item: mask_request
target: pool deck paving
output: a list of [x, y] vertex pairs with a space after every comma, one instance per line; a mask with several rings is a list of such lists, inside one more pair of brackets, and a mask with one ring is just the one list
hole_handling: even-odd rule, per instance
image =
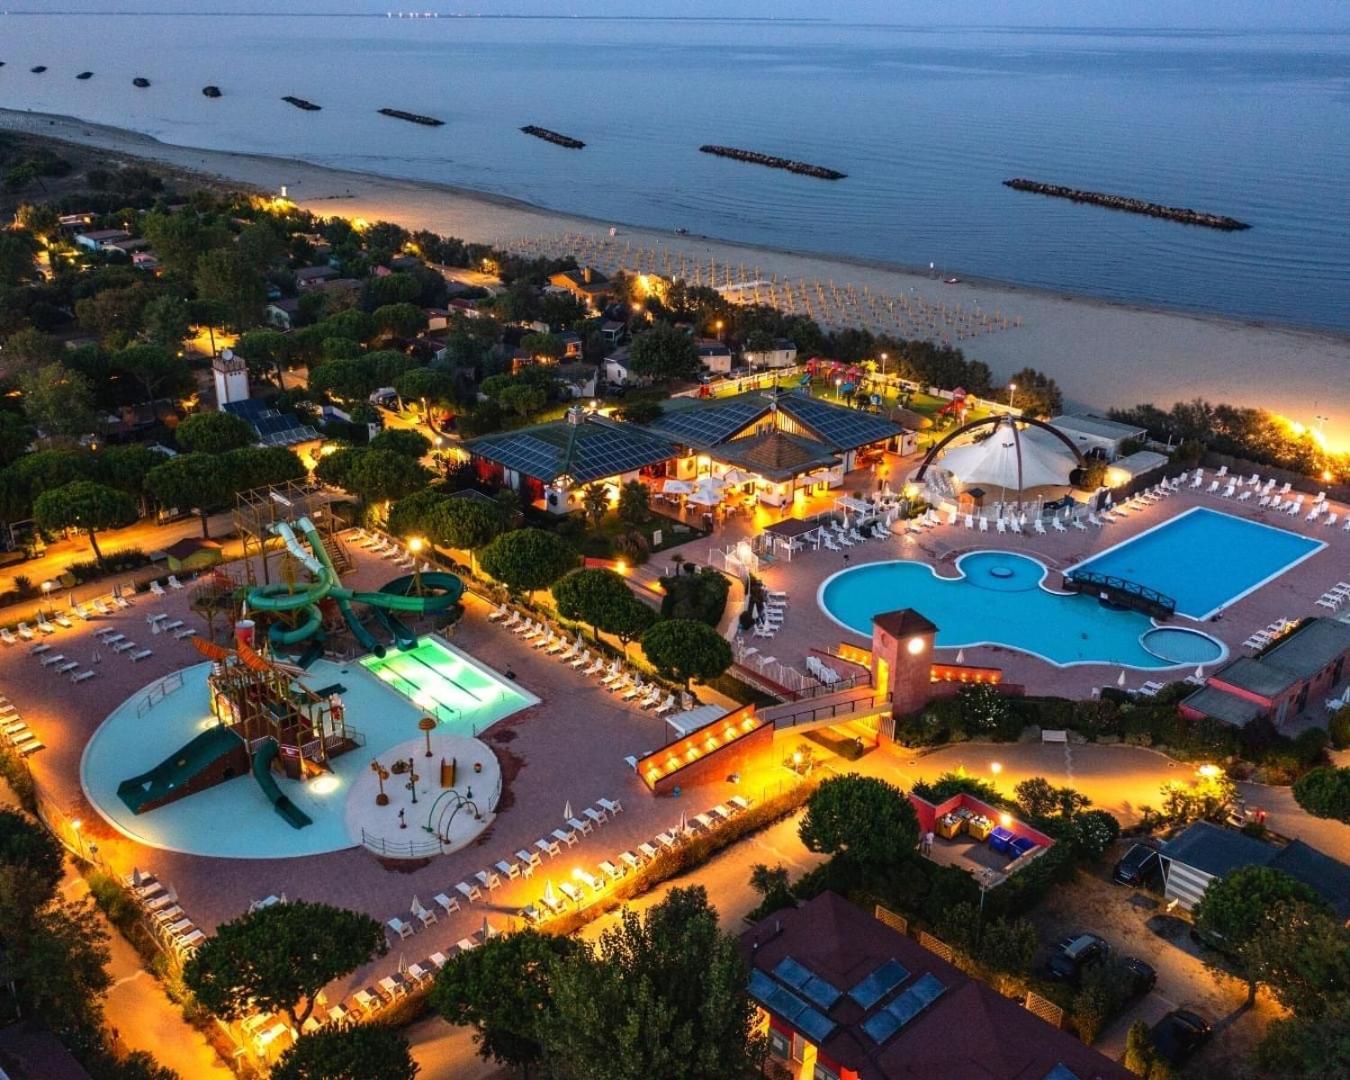
[[[1273, 525], [1325, 543], [1325, 547], [1227, 608], [1219, 619], [1198, 623], [1180, 616], [1168, 624], [1197, 629], [1222, 641], [1232, 657], [1249, 654], [1241, 645], [1253, 632], [1279, 620], [1336, 614], [1316, 605], [1317, 597], [1340, 581], [1350, 580], [1350, 533], [1297, 517], [1260, 510], [1253, 505], [1185, 489], [1151, 505], [1133, 510], [1124, 519], [1104, 526], [1044, 535], [980, 532], [944, 524], [911, 534], [858, 544], [842, 553], [820, 548], [761, 563], [760, 576], [769, 589], [788, 592], [789, 602], [782, 629], [771, 639], [747, 637], [744, 643], [804, 672], [803, 660], [812, 648], [836, 647], [841, 641], [867, 648], [870, 639], [842, 627], [820, 609], [816, 596], [823, 581], [841, 570], [880, 561], [900, 560], [924, 562], [945, 578], [959, 576], [955, 564], [962, 555], [979, 551], [1013, 552], [1040, 560], [1051, 571], [1045, 584], [1056, 591], [1061, 571], [1197, 506]], [[1113, 664], [1085, 664], [1061, 668], [1023, 652], [1000, 645], [976, 645], [963, 648], [965, 665], [1002, 668], [1005, 681], [1025, 686], [1029, 693], [1085, 698], [1096, 688], [1115, 685], [1123, 668]], [[732, 518], [712, 537], [683, 546], [683, 556], [706, 564], [710, 548], [723, 548], [754, 535], [757, 529], [744, 519]], [[1193, 664], [1172, 669], [1127, 671], [1126, 687], [1136, 687], [1148, 680], [1182, 679], [1193, 671]], [[937, 661], [954, 664], [958, 649], [939, 648]], [[941, 612], [923, 612], [941, 627]], [[1348, 508], [1333, 504], [1343, 522]], [[845, 484], [847, 491], [858, 487], [861, 482]]]

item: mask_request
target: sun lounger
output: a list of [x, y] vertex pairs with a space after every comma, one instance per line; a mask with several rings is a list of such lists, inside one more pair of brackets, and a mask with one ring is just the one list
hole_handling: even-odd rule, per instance
[[403, 922], [399, 917], [393, 917], [387, 921], [386, 926], [401, 939], [407, 938], [413, 935], [414, 929], [410, 924]]
[[673, 832], [663, 832], [658, 834], [655, 838], [662, 847], [668, 850], [673, 850], [680, 846], [680, 842]]
[[634, 871], [640, 868], [642, 864], [642, 860], [638, 855], [631, 851], [624, 851], [619, 856], [620, 862], [630, 871]]
[[29, 654], [32, 655], [39, 656], [50, 651], [51, 647], [50, 645], [43, 643], [30, 647]]
[[553, 856], [557, 856], [560, 852], [560, 846], [558, 842], [547, 838], [543, 838], [535, 842], [535, 847], [539, 852]]
[[422, 905], [415, 897], [410, 907], [410, 913], [426, 927], [438, 921], [436, 914]]
[[132, 662], [138, 662], [153, 655], [153, 650], [146, 648], [129, 653], [129, 657]]
[[112, 614], [112, 609], [107, 606], [101, 599], [96, 599], [91, 602], [91, 605], [96, 612], [101, 615], [107, 616]]
[[183, 620], [179, 619], [168, 622], [160, 628], [162, 633], [171, 633], [182, 628], [184, 624]]
[[509, 862], [505, 860], [500, 860], [495, 864], [495, 868], [499, 875], [510, 880], [518, 879], [520, 875], [520, 866], [513, 862]]
[[129, 609], [132, 605], [132, 601], [125, 597], [119, 591], [110, 598], [110, 603], [119, 609]]
[[12, 645], [16, 644], [18, 640], [8, 628], [4, 628], [0, 630], [0, 640], [6, 645]]
[[459, 902], [458, 898], [453, 898], [443, 893], [433, 896], [433, 902], [443, 909], [447, 915], [461, 910], [461, 906]]
[[149, 583], [149, 591], [157, 597], [162, 597], [167, 595], [166, 591], [160, 583], [156, 580]]
[[583, 817], [587, 819], [594, 825], [600, 825], [605, 823], [607, 819], [606, 814], [592, 807], [588, 807], [583, 810]]
[[489, 870], [475, 872], [474, 876], [481, 886], [490, 892], [501, 886], [501, 881], [499, 876], [495, 873]]
[[600, 869], [610, 881], [617, 881], [624, 876], [625, 871], [621, 869], [612, 862], [608, 860], [603, 860], [598, 864]]
[[68, 661], [56, 667], [56, 672], [59, 674], [66, 674], [79, 667], [79, 661]]
[[383, 1001], [378, 994], [368, 988], [357, 991], [352, 998], [360, 1008], [368, 1014], [383, 1006]]
[[55, 622], [60, 626], [68, 629], [73, 628], [73, 624], [68, 617], [63, 614], [57, 614], [55, 617]]
[[717, 822], [706, 813], [702, 813], [694, 816], [690, 822], [703, 831], [710, 832], [716, 826]]
[[500, 604], [494, 611], [489, 613], [488, 617], [489, 621], [496, 622], [505, 618], [511, 610], [504, 604]]
[[36, 622], [37, 628], [46, 634], [52, 634], [56, 632], [56, 627], [46, 620], [43, 614], [39, 613]]
[[41, 657], [40, 662], [43, 667], [48, 667], [63, 662], [65, 658], [64, 654], [56, 653], [50, 653]]
[[17, 626], [17, 631], [20, 637], [29, 641], [34, 640], [35, 635], [31, 627], [24, 622], [20, 622]]
[[578, 841], [576, 833], [572, 831], [566, 831], [559, 829], [554, 829], [551, 834], [554, 839], [560, 843], [564, 843], [568, 846], [574, 846]]
[[646, 861], [651, 861], [658, 857], [659, 852], [652, 844], [644, 842], [638, 845], [638, 851]]
[[574, 876], [581, 881], [591, 889], [593, 893], [598, 894], [604, 890], [604, 883], [584, 869], [578, 868], [574, 872]]
[[744, 811], [749, 809], [751, 805], [751, 800], [741, 795], [737, 795], [732, 797], [728, 800], [729, 804], [738, 811]]
[[466, 882], [461, 882], [456, 884], [455, 889], [458, 892], [469, 902], [482, 899], [482, 894], [478, 885]]
[[138, 648], [137, 644], [132, 641], [125, 640], [117, 643], [112, 646], [113, 652], [123, 653], [127, 653]]
[[425, 983], [433, 977], [434, 973], [432, 969], [430, 960], [420, 962], [416, 962], [408, 965], [407, 974], [416, 982], [420, 985]]
[[77, 684], [95, 676], [96, 672], [93, 670], [84, 670], [76, 673], [72, 675], [70, 681], [75, 684]]
[[563, 882], [559, 884], [559, 890], [579, 908], [583, 902], [584, 897], [580, 890], [568, 882]]

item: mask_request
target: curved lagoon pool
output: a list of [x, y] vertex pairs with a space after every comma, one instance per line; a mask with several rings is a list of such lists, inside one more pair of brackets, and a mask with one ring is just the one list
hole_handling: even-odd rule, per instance
[[[1033, 654], [1058, 666], [1099, 663], [1154, 670], [1215, 662], [1227, 654], [1223, 644], [1198, 631], [1174, 630], [1188, 639], [1183, 642], [1168, 628], [1157, 628], [1146, 615], [1103, 607], [1095, 597], [1052, 592], [1042, 585], [1048, 570], [1037, 560], [1013, 553], [987, 551], [968, 553], [957, 560], [958, 578], [939, 577], [927, 564], [902, 561], [866, 564], [837, 573], [822, 584], [818, 598], [823, 610], [845, 628], [869, 637], [873, 615], [901, 608], [914, 608], [939, 626], [936, 643], [940, 648], [999, 645]], [[1148, 648], [1140, 640], [1149, 634]]]

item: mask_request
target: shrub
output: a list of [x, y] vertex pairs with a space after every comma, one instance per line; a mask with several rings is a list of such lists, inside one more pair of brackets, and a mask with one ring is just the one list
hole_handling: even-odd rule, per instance
[[1111, 960], [1106, 963], [1091, 965], [1083, 973], [1080, 987], [1074, 997], [1072, 1005], [1072, 1014], [1075, 1026], [1082, 1041], [1090, 1046], [1126, 1001], [1129, 979], [1120, 961]]
[[942, 774], [933, 784], [922, 781], [914, 783], [912, 792], [932, 803], [940, 803], [954, 795], [965, 793], [995, 806], [1006, 806], [1010, 805], [993, 784], [960, 772], [950, 772]]
[[[695, 573], [669, 576], [659, 579], [664, 592], [660, 614], [665, 618], [693, 619], [715, 627], [720, 624], [725, 609], [730, 583], [724, 575], [708, 566]], [[747, 623], [753, 625], [753, 615], [748, 611], [742, 614], [742, 629], [748, 629]]]
[[1300, 806], [1314, 816], [1350, 823], [1350, 768], [1329, 766], [1313, 769], [1293, 784], [1293, 795]]
[[1343, 707], [1333, 714], [1329, 723], [1329, 733], [1332, 746], [1339, 750], [1350, 749], [1350, 707]]

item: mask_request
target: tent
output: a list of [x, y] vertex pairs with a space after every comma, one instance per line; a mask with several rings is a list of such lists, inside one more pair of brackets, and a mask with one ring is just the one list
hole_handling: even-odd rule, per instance
[[1058, 449], [1045, 442], [1028, 438], [1012, 424], [999, 424], [989, 437], [982, 441], [961, 446], [945, 451], [939, 465], [951, 473], [964, 485], [979, 484], [1017, 490], [1046, 486], [1066, 486], [1077, 461], [1066, 449]]

